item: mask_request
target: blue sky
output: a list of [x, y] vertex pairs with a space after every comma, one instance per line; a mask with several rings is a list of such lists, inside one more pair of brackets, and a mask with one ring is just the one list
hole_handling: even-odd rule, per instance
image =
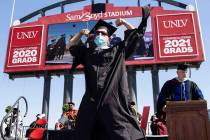
[[[24, 96], [28, 100], [29, 106], [29, 111], [27, 116], [24, 120], [24, 125], [28, 125], [34, 120], [37, 113], [41, 113], [42, 109], [43, 87], [43, 77], [37, 78], [21, 78], [13, 80], [10, 80], [7, 74], [3, 73], [4, 64], [6, 52], [9, 29], [12, 7], [13, 0], [1, 0], [0, 10], [1, 8], [0, 17], [0, 53], [1, 51], [0, 60], [0, 120], [5, 114], [4, 110], [7, 105], [12, 105], [16, 100], [20, 96]], [[210, 13], [209, 0], [198, 0], [198, 7], [200, 18], [203, 39], [206, 57], [206, 61], [201, 64], [200, 70], [192, 69], [192, 75], [191, 79], [196, 82], [203, 92], [204, 96], [208, 103], [208, 108], [210, 108], [210, 85], [209, 87], [210, 79], [210, 61], [209, 63], [210, 55], [210, 44], [209, 40], [210, 36], [210, 20], [207, 14]], [[50, 108], [49, 115], [49, 128], [53, 128], [56, 121], [61, 115], [61, 111], [63, 99], [63, 90], [64, 80], [63, 76], [57, 77], [53, 75], [51, 83]], [[150, 113], [154, 112], [153, 111], [153, 105], [152, 88], [151, 73], [152, 72], [148, 71], [143, 72], [137, 72], [137, 77], [138, 107], [140, 114], [144, 105], [148, 105], [152, 107]], [[54, 3], [59, 1], [57, 0], [16, 0], [14, 16], [13, 20], [22, 18], [24, 16], [36, 10]], [[76, 103], [77, 108], [84, 92], [84, 76], [80, 74], [80, 75], [75, 76], [74, 83], [74, 94], [73, 99]], [[162, 70], [159, 73], [160, 87], [162, 87], [163, 83], [167, 80], [172, 78], [176, 76], [175, 70], [170, 70], [166, 71]], [[111, 3], [115, 3], [115, 5], [128, 6], [132, 6], [137, 4], [137, 0], [110, 0]], [[66, 11], [80, 9], [84, 6], [90, 3], [90, 0], [86, 1], [79, 4], [75, 4], [66, 7]], [[141, 0], [143, 5], [150, 3], [154, 6], [155, 2], [151, 0]], [[52, 14], [60, 12], [60, 9], [50, 10], [46, 15]], [[183, 0], [181, 1], [188, 4], [193, 3], [193, 0]], [[163, 5], [168, 9], [174, 8], [174, 7]], [[24, 106], [23, 101], [19, 105]], [[96, 0], [96, 2], [102, 2], [104, 1]]]

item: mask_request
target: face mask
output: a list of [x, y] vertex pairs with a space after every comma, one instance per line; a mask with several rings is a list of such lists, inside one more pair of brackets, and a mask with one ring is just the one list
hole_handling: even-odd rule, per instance
[[94, 41], [95, 43], [98, 47], [103, 49], [103, 47], [106, 47], [107, 49], [107, 44], [108, 46], [107, 41], [106, 37], [105, 37], [100, 34], [96, 36]]

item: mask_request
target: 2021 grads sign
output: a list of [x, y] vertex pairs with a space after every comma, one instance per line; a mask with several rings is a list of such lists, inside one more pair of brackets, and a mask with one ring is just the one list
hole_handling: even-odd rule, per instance
[[193, 14], [189, 13], [184, 13], [182, 14], [175, 14], [161, 15], [157, 15], [157, 19], [158, 33], [158, 40], [159, 54], [160, 58], [179, 57], [195, 56], [198, 55], [198, 49], [197, 40], [193, 16]]
[[12, 29], [11, 34], [11, 42], [10, 42], [8, 58], [7, 67], [14, 67], [29, 66], [40, 65], [41, 61], [41, 55], [40, 50], [41, 52], [41, 46], [43, 31], [43, 26], [41, 25], [35, 25], [35, 26], [15, 27]]

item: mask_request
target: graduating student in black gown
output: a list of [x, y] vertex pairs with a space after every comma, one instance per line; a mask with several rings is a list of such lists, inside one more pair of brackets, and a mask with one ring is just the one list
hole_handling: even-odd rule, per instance
[[86, 91], [80, 105], [76, 122], [76, 132], [75, 139], [78, 140], [139, 140], [144, 139], [144, 135], [136, 119], [133, 115], [129, 107], [129, 93], [125, 60], [132, 54], [135, 49], [137, 42], [142, 39], [145, 31], [149, 14], [149, 8], [143, 8], [143, 17], [141, 23], [137, 29], [132, 29], [130, 24], [123, 19], [116, 19], [116, 25], [118, 26], [123, 25], [132, 30], [125, 31], [124, 40], [112, 47], [109, 47], [109, 40], [111, 35], [115, 32], [116, 28], [102, 20], [100, 20], [90, 32], [86, 29], [84, 29], [73, 37], [70, 42], [73, 44], [80, 40], [82, 35], [87, 35], [91, 36], [88, 40], [87, 44], [83, 46], [72, 45], [70, 48], [70, 52], [74, 59], [73, 69], [79, 64], [84, 65], [84, 70], [86, 86]]

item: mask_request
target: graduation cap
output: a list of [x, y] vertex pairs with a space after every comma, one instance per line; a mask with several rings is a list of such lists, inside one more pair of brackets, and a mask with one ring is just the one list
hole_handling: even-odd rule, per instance
[[90, 32], [90, 34], [96, 34], [96, 31], [101, 30], [102, 30], [106, 31], [109, 37], [117, 30], [117, 28], [108, 23], [103, 20], [99, 20]]
[[56, 40], [56, 39], [52, 39], [51, 42], [57, 41]]
[[18, 108], [13, 108], [13, 113], [17, 113], [18, 112]]
[[135, 101], [131, 101], [130, 104], [130, 105], [134, 105], [132, 106], [136, 105]]
[[45, 116], [45, 114], [37, 114], [36, 117], [40, 119], [44, 118]]
[[177, 70], [180, 70], [187, 71], [188, 65], [186, 64], [180, 64], [177, 66]]
[[73, 102], [68, 102], [68, 105], [74, 105], [75, 107], [75, 103]]
[[65, 34], [61, 34], [61, 37], [65, 37]]

